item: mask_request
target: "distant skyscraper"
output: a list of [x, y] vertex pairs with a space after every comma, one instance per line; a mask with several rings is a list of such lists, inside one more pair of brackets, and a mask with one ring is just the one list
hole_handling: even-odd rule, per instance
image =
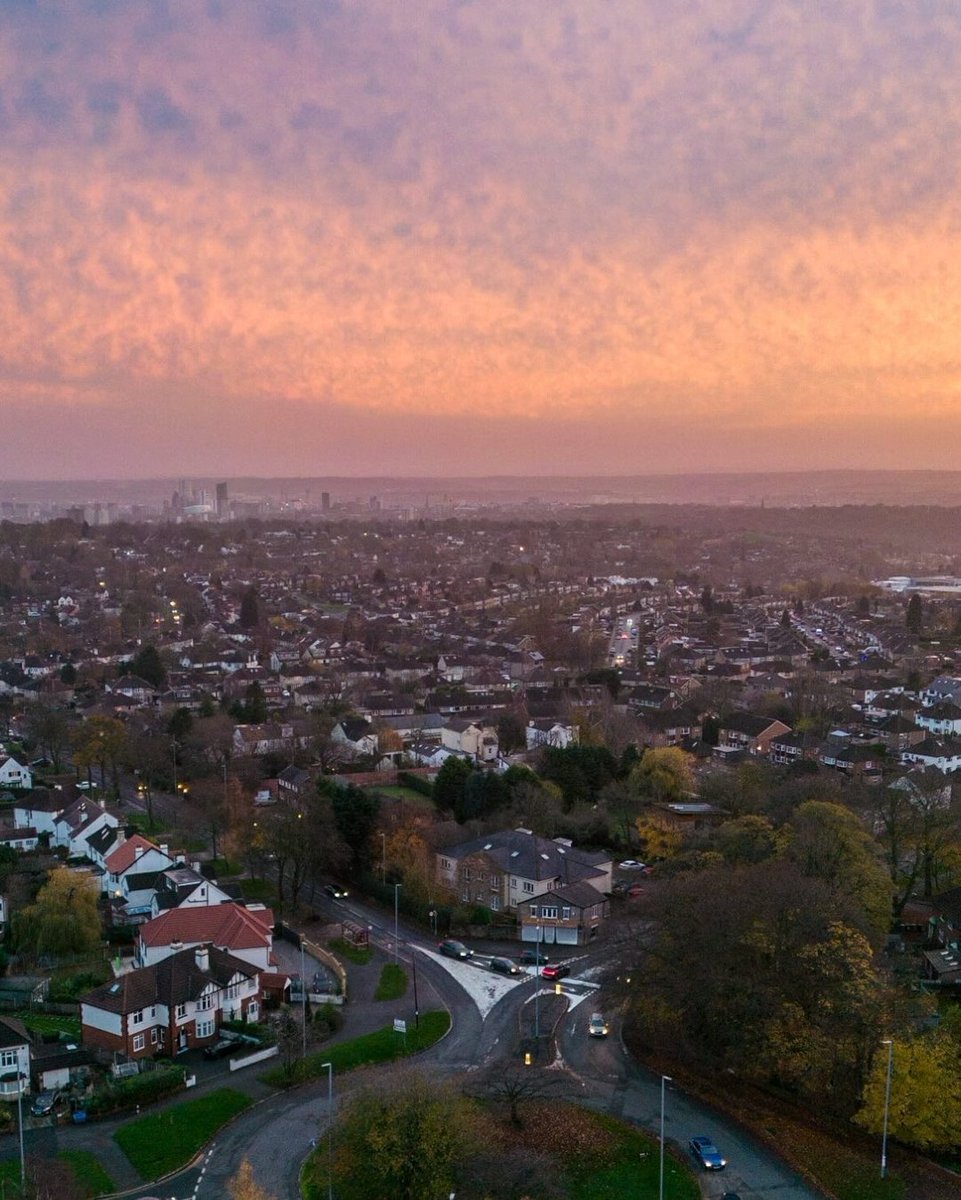
[[331, 507], [330, 500], [330, 493], [325, 491], [321, 493], [321, 507], [323, 512], [329, 512]]
[[216, 510], [218, 518], [223, 518], [226, 516], [228, 507], [228, 487], [227, 482], [221, 482], [216, 485]]

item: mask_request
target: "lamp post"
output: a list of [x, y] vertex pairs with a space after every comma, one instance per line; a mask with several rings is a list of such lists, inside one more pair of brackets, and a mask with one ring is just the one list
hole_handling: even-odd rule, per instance
[[382, 884], [386, 884], [386, 836], [383, 831], [379, 835], [382, 841]]
[[328, 1152], [328, 1200], [332, 1200], [333, 1195], [332, 1186], [332, 1140], [333, 1118], [333, 1066], [331, 1062], [321, 1063], [322, 1068], [328, 1070], [328, 1100], [327, 1111], [328, 1125], [327, 1130]]
[[394, 947], [394, 962], [397, 963], [398, 959], [398, 945], [399, 929], [398, 925], [399, 903], [399, 891], [401, 887], [401, 883], [394, 883], [395, 930]]
[[540, 959], [541, 927], [538, 923], [536, 927], [535, 960], [535, 1050], [539, 1050], [539, 1006], [540, 976], [541, 968]]
[[301, 982], [302, 1004], [302, 1035], [303, 1049], [302, 1056], [306, 1059], [307, 1047], [307, 988], [305, 972], [305, 955], [303, 943], [303, 939], [301, 938], [300, 952], [301, 954]]
[[660, 1157], [659, 1176], [659, 1200], [664, 1200], [664, 1179], [665, 1139], [664, 1133], [665, 1115], [665, 1097], [666, 1083], [671, 1082], [671, 1077], [662, 1074], [661, 1080], [660, 1115], [660, 1140], [659, 1153]]
[[26, 1179], [25, 1170], [24, 1135], [23, 1128], [22, 1101], [23, 1083], [26, 1076], [18, 1070], [17, 1082], [18, 1086], [17, 1098], [19, 1142], [20, 1170], [21, 1193], [25, 1195], [25, 1183]]
[[887, 1045], [888, 1051], [883, 1122], [882, 1144], [880, 1174], [882, 1179], [886, 1177], [887, 1161], [887, 1143], [892, 1076], [893, 1060], [893, 1039], [882, 1039], [882, 1045]]

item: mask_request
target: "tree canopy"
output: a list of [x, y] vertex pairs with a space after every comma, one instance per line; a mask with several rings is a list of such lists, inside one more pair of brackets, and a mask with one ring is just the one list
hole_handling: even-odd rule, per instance
[[98, 945], [102, 935], [101, 923], [98, 907], [98, 889], [91, 876], [60, 867], [54, 870], [38, 893], [35, 902], [22, 910], [15, 921], [15, 940], [19, 949], [36, 957], [48, 955], [86, 954]]

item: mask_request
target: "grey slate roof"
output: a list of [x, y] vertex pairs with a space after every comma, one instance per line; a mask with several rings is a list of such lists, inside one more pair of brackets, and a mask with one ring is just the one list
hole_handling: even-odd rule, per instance
[[560, 880], [562, 885], [597, 878], [605, 873], [603, 867], [611, 861], [610, 856], [600, 852], [592, 852], [562, 845], [550, 839], [542, 838], [522, 830], [510, 830], [483, 836], [444, 850], [444, 856], [460, 860], [482, 851], [505, 872], [531, 880]]

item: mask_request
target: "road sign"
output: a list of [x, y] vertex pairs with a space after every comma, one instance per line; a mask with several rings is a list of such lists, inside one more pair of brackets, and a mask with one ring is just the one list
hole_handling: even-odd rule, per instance
[[407, 1030], [407, 1025], [406, 1020], [397, 1018], [395, 1018], [393, 1022], [393, 1028], [395, 1032], [406, 1034]]

